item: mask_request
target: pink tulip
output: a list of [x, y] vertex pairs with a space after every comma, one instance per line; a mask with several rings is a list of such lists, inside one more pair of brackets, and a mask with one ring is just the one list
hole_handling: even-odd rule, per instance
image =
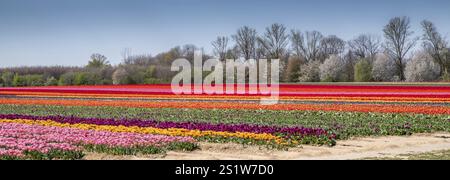
[[66, 128], [45, 126], [21, 124], [17, 123], [0, 123], [0, 156], [10, 155], [11, 156], [20, 156], [25, 151], [36, 151], [46, 153], [53, 149], [72, 151], [70, 150], [80, 150], [77, 144], [96, 145], [104, 145], [110, 147], [122, 147], [145, 146], [163, 146], [173, 142], [194, 142], [195, 140], [190, 137], [176, 137], [161, 135], [155, 135], [132, 133], [119, 133], [103, 131], [88, 130], [84, 130], [72, 128]]

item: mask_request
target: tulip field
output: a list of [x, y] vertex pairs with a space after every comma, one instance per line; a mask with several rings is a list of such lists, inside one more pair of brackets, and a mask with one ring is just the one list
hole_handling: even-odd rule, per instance
[[417, 133], [450, 132], [450, 87], [445, 84], [381, 84], [375, 85], [365, 84], [343, 85], [329, 84], [325, 85], [309, 84], [298, 85], [290, 84], [280, 85], [279, 103], [274, 105], [261, 105], [259, 99], [264, 96], [259, 94], [193, 95], [176, 95], [172, 93], [170, 85], [79, 86], [29, 87], [19, 88], [0, 88], [0, 159], [83, 159], [86, 153], [101, 153], [113, 155], [136, 155], [163, 154], [168, 151], [193, 151], [201, 149], [200, 142], [217, 143], [233, 143], [283, 149], [304, 145], [323, 146], [333, 146], [341, 140], [357, 137], [398, 135], [402, 136]]

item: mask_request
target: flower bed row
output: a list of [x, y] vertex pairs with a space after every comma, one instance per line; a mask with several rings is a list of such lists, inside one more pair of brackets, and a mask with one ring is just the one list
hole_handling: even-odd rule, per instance
[[[109, 99], [113, 100], [126, 98], [129, 99], [141, 99], [150, 100], [154, 99], [177, 100], [207, 100], [211, 101], [216, 100], [226, 100], [253, 101], [257, 100], [259, 101], [262, 96], [245, 96], [223, 95], [215, 95], [211, 96], [205, 95], [153, 95], [125, 94], [121, 95], [109, 94], [95, 94], [73, 93], [56, 93], [34, 92], [21, 92], [1, 91], [0, 95], [13, 95], [17, 97], [21, 97], [25, 98], [28, 97], [51, 98], [86, 98], [105, 99]], [[347, 96], [343, 94], [340, 96], [321, 96], [317, 95], [305, 96], [281, 96], [279, 100], [290, 101], [304, 101], [327, 102], [374, 102], [380, 102], [419, 103], [450, 103], [450, 98], [441, 98], [407, 97], [380, 97], [376, 96], [372, 97], [356, 96]]]
[[245, 132], [259, 134], [271, 134], [275, 135], [279, 134], [283, 134], [287, 136], [319, 136], [328, 135], [329, 133], [323, 129], [319, 128], [291, 127], [268, 126], [244, 124], [218, 124], [199, 122], [170, 122], [166, 121], [164, 122], [152, 120], [128, 119], [116, 119], [94, 118], [82, 118], [71, 116], [66, 117], [62, 116], [36, 116], [12, 114], [0, 114], [0, 119], [17, 119], [40, 120], [49, 120], [61, 123], [74, 124], [86, 124], [99, 125], [122, 126], [130, 127], [134, 126], [139, 127], [151, 127], [163, 129], [177, 128], [191, 130], [209, 131], [228, 132], [232, 133], [241, 132]]
[[[294, 94], [298, 92], [335, 92], [339, 93], [342, 92], [355, 92], [358, 94], [363, 94], [369, 92], [374, 92], [378, 93], [382, 92], [391, 93], [397, 93], [401, 92], [412, 93], [426, 93], [443, 92], [449, 95], [450, 90], [450, 86], [443, 84], [435, 84], [439, 86], [432, 86], [428, 85], [424, 86], [414, 86], [392, 85], [387, 86], [385, 85], [305, 85], [281, 84], [279, 85], [280, 95], [285, 95]], [[103, 94], [107, 93], [114, 94], [173, 94], [171, 88], [171, 84], [162, 84], [158, 85], [117, 85], [113, 86], [109, 85], [101, 86], [69, 86], [47, 87], [38, 87], [16, 88], [0, 88], [0, 91], [9, 91], [32, 92], [52, 92], [75, 93], [98, 93]], [[250, 85], [246, 85], [247, 88]]]
[[[221, 124], [226, 124], [235, 126], [241, 124], [259, 127], [269, 126], [270, 127], [296, 127], [300, 125], [307, 128], [320, 128], [331, 131], [337, 135], [337, 139], [346, 139], [350, 137], [371, 136], [402, 135], [414, 133], [437, 132], [450, 132], [450, 116], [446, 115], [401, 114], [387, 113], [335, 112], [311, 111], [288, 111], [229, 109], [188, 109], [166, 108], [154, 108], [150, 109], [146, 108], [110, 107], [78, 106], [54, 106], [32, 105], [0, 105], [0, 114], [8, 114], [12, 112], [19, 114], [45, 117], [50, 116], [80, 117], [90, 119], [94, 118], [107, 119], [115, 119], [116, 121], [126, 119], [133, 121], [133, 119], [153, 119], [162, 124], [169, 123], [178, 122], [187, 126], [197, 126], [203, 123], [212, 125]], [[196, 122], [194, 123], [185, 123], [187, 122]], [[409, 123], [411, 127], [407, 126]]]
[[195, 148], [195, 140], [190, 137], [180, 137], [144, 134], [128, 132], [121, 132], [101, 131], [93, 129], [86, 129], [47, 125], [33, 122], [29, 120], [12, 120], [2, 119], [0, 122], [0, 159], [79, 159], [83, 157], [83, 150], [123, 155], [128, 154], [149, 154], [160, 153], [167, 149], [192, 150]]
[[0, 115], [0, 122], [17, 122], [36, 125], [84, 129], [91, 129], [103, 131], [118, 132], [129, 132], [145, 134], [156, 134], [172, 136], [180, 136], [193, 137], [199, 140], [213, 142], [236, 142], [248, 144], [254, 144], [280, 146], [288, 146], [300, 144], [317, 144], [321, 145], [325, 144], [330, 145], [335, 145], [335, 134], [319, 128], [291, 127], [263, 126], [244, 124], [217, 124], [205, 123], [183, 122], [159, 122], [150, 120], [146, 121], [140, 120], [128, 120], [124, 119], [118, 120], [111, 119], [89, 118], [68, 117], [54, 116], [37, 116], [15, 115]]
[[[0, 159], [81, 159], [84, 151], [90, 151], [120, 155], [135, 154], [147, 154], [160, 153], [166, 150], [193, 150], [196, 146], [194, 141], [198, 140], [212, 142], [236, 142], [247, 144], [269, 145], [273, 147], [283, 147], [301, 144], [323, 144], [334, 145], [334, 135], [320, 129], [267, 127], [247, 125], [215, 125], [203, 123], [198, 124], [186, 123], [157, 123], [153, 121], [127, 120], [97, 119], [52, 116], [46, 117], [13, 115], [0, 115]], [[258, 127], [263, 128], [258, 131]]]
[[291, 111], [289, 110], [306, 111], [328, 111], [361, 112], [399, 113], [431, 114], [450, 114], [450, 106], [418, 105], [386, 104], [308, 104], [279, 104], [267, 106], [259, 104], [243, 103], [219, 102], [191, 102], [187, 103], [182, 101], [178, 102], [154, 102], [134, 101], [120, 100], [114, 101], [92, 100], [72, 100], [66, 99], [62, 100], [48, 99], [25, 99], [4, 98], [0, 99], [0, 104], [32, 105], [48, 105], [71, 106], [101, 106], [124, 107], [147, 108], [177, 108], [200, 109], [251, 109], [255, 110], [259, 109], [270, 110], [284, 110]]

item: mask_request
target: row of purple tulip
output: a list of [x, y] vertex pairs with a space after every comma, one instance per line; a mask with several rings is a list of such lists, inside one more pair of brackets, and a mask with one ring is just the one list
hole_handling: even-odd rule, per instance
[[192, 130], [199, 130], [204, 131], [208, 130], [212, 131], [231, 132], [244, 132], [257, 133], [280, 134], [288, 136], [317, 136], [330, 135], [326, 130], [319, 128], [293, 127], [268, 126], [245, 124], [216, 124], [201, 122], [176, 122], [160, 121], [150, 120], [128, 119], [114, 119], [92, 118], [83, 118], [71, 116], [36, 116], [12, 114], [0, 114], [0, 119], [18, 119], [41, 120], [50, 120], [62, 123], [75, 124], [84, 124], [107, 125], [120, 126], [118, 125], [127, 126], [151, 127], [167, 129], [165, 128], [180, 128]]

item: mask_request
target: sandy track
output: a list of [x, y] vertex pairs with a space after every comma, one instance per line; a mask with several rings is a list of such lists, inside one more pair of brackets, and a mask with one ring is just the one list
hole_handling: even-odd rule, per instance
[[231, 143], [223, 144], [203, 143], [199, 144], [201, 149], [193, 152], [169, 152], [164, 156], [160, 155], [143, 157], [133, 156], [114, 156], [91, 153], [87, 155], [85, 159], [160, 159], [183, 160], [264, 160], [272, 160], [282, 159], [289, 160], [302, 159], [306, 160], [315, 159], [358, 159], [370, 157], [390, 157], [403, 154], [413, 154], [433, 151], [438, 150], [446, 150], [450, 149], [450, 133], [434, 133], [432, 134], [417, 134], [410, 136], [406, 136], [402, 137], [398, 136], [380, 137], [356, 138], [350, 140], [338, 141], [337, 145], [333, 147], [328, 147], [306, 146], [295, 148], [291, 148], [287, 151], [281, 150], [271, 150], [264, 147], [250, 146], [245, 147], [241, 145]]

